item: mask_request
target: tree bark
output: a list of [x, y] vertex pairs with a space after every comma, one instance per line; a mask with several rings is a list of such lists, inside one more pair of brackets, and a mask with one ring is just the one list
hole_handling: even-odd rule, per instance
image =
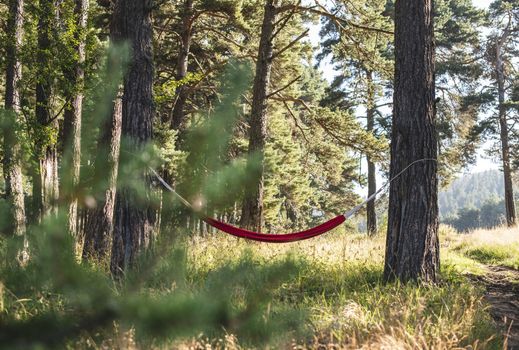
[[52, 116], [51, 111], [50, 100], [52, 93], [52, 78], [50, 73], [52, 70], [51, 55], [51, 35], [53, 18], [55, 9], [53, 0], [40, 0], [39, 5], [40, 13], [38, 23], [38, 51], [37, 55], [38, 61], [38, 80], [36, 86], [36, 117], [39, 128], [37, 131], [39, 137], [36, 143], [36, 154], [39, 166], [37, 166], [33, 175], [33, 214], [38, 219], [51, 213], [56, 213], [57, 208], [56, 206], [59, 195], [58, 170], [58, 154], [55, 140], [52, 135], [58, 127], [57, 123], [57, 119]]
[[23, 188], [23, 182], [21, 160], [21, 148], [16, 131], [19, 123], [18, 119], [21, 111], [21, 103], [20, 99], [19, 86], [22, 76], [22, 67], [19, 57], [19, 53], [23, 37], [24, 11], [23, 12], [24, 0], [11, 0], [9, 3], [9, 11], [6, 56], [7, 65], [6, 70], [5, 103], [6, 114], [3, 123], [3, 148], [4, 152], [3, 169], [6, 186], [6, 196], [10, 206], [9, 230], [11, 234], [18, 236], [25, 236], [26, 225], [25, 202]]
[[[367, 83], [367, 97], [366, 101], [367, 117], [367, 132], [373, 132], [375, 124], [375, 92], [373, 82], [372, 71], [366, 71]], [[367, 231], [369, 236], [374, 236], [377, 232], [376, 204], [374, 199], [368, 203], [366, 208], [367, 212], [366, 214], [367, 222]], [[368, 198], [377, 191], [376, 184], [376, 167], [370, 156], [367, 156], [368, 174]]]
[[64, 117], [64, 158], [62, 182], [62, 196], [65, 195], [69, 201], [68, 208], [68, 230], [74, 237], [77, 233], [77, 219], [78, 201], [75, 192], [80, 179], [81, 151], [81, 132], [84, 78], [85, 77], [84, 66], [86, 56], [85, 37], [87, 25], [89, 0], [75, 0], [75, 6], [74, 13], [76, 20], [76, 34], [77, 44], [76, 49], [77, 58], [74, 62], [75, 66], [69, 74], [71, 85], [75, 87], [68, 98], [68, 104], [65, 110]]
[[[434, 56], [432, 0], [417, 1], [411, 0], [397, 0], [395, 6], [395, 74], [394, 107], [391, 142], [391, 160], [390, 177], [394, 177], [415, 161], [422, 159], [437, 159], [437, 149], [434, 106]], [[403, 281], [416, 280], [424, 282], [436, 282], [438, 277], [439, 263], [437, 185], [437, 161], [423, 161], [413, 165], [399, 177], [393, 181], [390, 188], [389, 211], [384, 276], [386, 281], [397, 279]]]
[[502, 40], [498, 40], [496, 44], [496, 59], [495, 63], [496, 77], [498, 89], [498, 107], [500, 131], [501, 149], [504, 181], [505, 193], [506, 220], [509, 227], [512, 227], [516, 225], [516, 213], [513, 189], [512, 174], [510, 160], [509, 137], [507, 114], [505, 103], [505, 85], [504, 64], [502, 54]]
[[[191, 47], [193, 26], [193, 0], [185, 0], [182, 17], [182, 30], [180, 34], [181, 46], [177, 61], [176, 81], [180, 81], [186, 78], [188, 71], [189, 56]], [[185, 84], [181, 84], [176, 90], [175, 95], [175, 102], [172, 114], [171, 125], [173, 129], [178, 131], [177, 141], [177, 145], [181, 145], [187, 126], [187, 121], [185, 117], [185, 107], [188, 96], [188, 88]]]
[[96, 207], [89, 211], [85, 232], [85, 240], [83, 248], [83, 259], [91, 259], [97, 261], [104, 261], [108, 256], [113, 238], [114, 214], [119, 158], [121, 133], [122, 111], [122, 103], [121, 96], [118, 96], [114, 102], [113, 112], [103, 128], [103, 133], [100, 138], [94, 166], [95, 166], [94, 183], [107, 181], [106, 186], [100, 197], [96, 199]]
[[[113, 17], [112, 36], [116, 42], [127, 41], [131, 49], [130, 64], [124, 79], [124, 89], [122, 101], [122, 126], [123, 150], [128, 154], [135, 154], [140, 155], [146, 145], [151, 141], [152, 135], [153, 101], [152, 93], [154, 72], [153, 67], [152, 36], [152, 22], [151, 13], [153, 6], [153, 0], [118, 0], [115, 6]], [[140, 195], [138, 189], [123, 185], [119, 187], [116, 196], [114, 231], [112, 250], [111, 269], [113, 274], [117, 276], [134, 262], [138, 255], [149, 248], [151, 241], [156, 219], [156, 214], [150, 203], [150, 176], [147, 170], [143, 169], [138, 176], [144, 187]]]
[[247, 168], [250, 180], [246, 187], [241, 219], [241, 226], [260, 232], [264, 224], [263, 211], [264, 164], [264, 150], [266, 142], [267, 132], [267, 111], [268, 103], [267, 99], [271, 73], [273, 54], [273, 36], [276, 18], [276, 7], [280, 1], [277, 0], [265, 0], [264, 14], [253, 88], [252, 106], [250, 119], [249, 140], [249, 147], [248, 151], [249, 157]]
[[21, 266], [25, 265], [29, 258], [28, 241], [26, 235], [26, 223], [25, 200], [23, 188], [22, 159], [21, 145], [18, 138], [19, 118], [21, 111], [21, 104], [19, 86], [22, 76], [22, 65], [19, 58], [19, 53], [22, 43], [24, 33], [23, 29], [24, 21], [24, 0], [10, 0], [9, 7], [6, 55], [5, 114], [2, 122], [4, 159], [3, 160], [3, 171], [5, 179], [6, 198], [9, 204], [8, 233], [20, 239], [19, 250], [13, 255]]

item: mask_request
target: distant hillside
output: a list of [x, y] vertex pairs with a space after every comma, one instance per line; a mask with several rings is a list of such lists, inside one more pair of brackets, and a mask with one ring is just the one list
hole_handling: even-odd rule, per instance
[[486, 171], [465, 175], [456, 180], [446, 189], [440, 192], [439, 197], [440, 217], [454, 216], [460, 209], [469, 208], [474, 208], [479, 209], [486, 203], [490, 201], [500, 201], [504, 194], [503, 178], [501, 172], [497, 170]]

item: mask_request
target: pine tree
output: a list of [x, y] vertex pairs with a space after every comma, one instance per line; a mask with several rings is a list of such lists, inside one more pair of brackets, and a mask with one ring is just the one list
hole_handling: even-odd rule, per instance
[[33, 174], [33, 216], [40, 219], [44, 216], [56, 212], [59, 192], [58, 173], [58, 160], [57, 137], [58, 122], [57, 117], [53, 113], [51, 98], [53, 94], [53, 39], [56, 22], [56, 15], [57, 11], [53, 0], [40, 0], [38, 11], [39, 15], [37, 28], [38, 32], [37, 65], [36, 102], [35, 111], [37, 126], [38, 141], [36, 139], [36, 167]]
[[118, 171], [121, 136], [122, 102], [120, 96], [116, 96], [110, 116], [103, 125], [102, 131], [98, 143], [96, 156], [94, 166], [94, 182], [104, 184], [104, 188], [100, 189], [100, 194], [97, 196], [95, 208], [88, 211], [84, 242], [82, 255], [83, 259], [93, 259], [98, 261], [102, 261], [108, 258], [113, 239], [114, 221], [114, 211], [117, 191], [116, 190]]
[[438, 148], [440, 164], [439, 169], [442, 185], [447, 185], [465, 166], [474, 162], [480, 140], [473, 131], [477, 124], [478, 116], [484, 106], [485, 100], [479, 91], [482, 84], [483, 67], [481, 50], [482, 42], [479, 28], [484, 24], [485, 12], [475, 7], [470, 0], [437, 0], [434, 7], [435, 25], [435, 74], [437, 99], [435, 105], [437, 116], [437, 127], [439, 142]]
[[79, 182], [81, 159], [81, 136], [82, 114], [84, 81], [85, 77], [86, 41], [86, 34], [89, 4], [89, 0], [75, 0], [73, 15], [74, 19], [72, 29], [74, 41], [71, 46], [73, 47], [72, 55], [71, 66], [67, 67], [64, 75], [69, 79], [70, 87], [69, 96], [66, 97], [67, 103], [64, 113], [63, 138], [64, 149], [61, 178], [62, 194], [66, 196], [69, 202], [68, 209], [68, 231], [75, 236], [77, 232], [78, 201], [75, 192]]
[[507, 71], [509, 66], [514, 64], [509, 52], [514, 47], [516, 34], [519, 33], [519, 4], [512, 2], [499, 0], [492, 3], [490, 14], [495, 26], [494, 33], [489, 37], [488, 53], [488, 57], [493, 70], [492, 77], [496, 85], [498, 98], [497, 103], [499, 130], [504, 181], [505, 195], [506, 219], [508, 226], [515, 226], [516, 222], [516, 212], [514, 198], [512, 178], [512, 168], [510, 156], [510, 141], [509, 108], [506, 103], [507, 97], [507, 92], [510, 83], [507, 79]]
[[[153, 33], [151, 15], [153, 7], [153, 0], [118, 0], [114, 8], [112, 30], [112, 36], [115, 42], [120, 43], [127, 41], [131, 51], [129, 68], [125, 75], [122, 102], [122, 146], [121, 151], [130, 154], [139, 155], [151, 140], [152, 136], [153, 102], [153, 81], [154, 77], [153, 62], [152, 39]], [[154, 231], [156, 214], [150, 205], [150, 180], [147, 169], [143, 169], [132, 175], [138, 177], [144, 186], [143, 195], [139, 195], [138, 190], [127, 185], [119, 187], [116, 197], [114, 220], [114, 235], [111, 260], [111, 270], [114, 275], [118, 275], [133, 264], [139, 254], [146, 251], [151, 245]], [[124, 183], [122, 177], [131, 175], [119, 173], [118, 183]]]
[[[391, 163], [390, 178], [396, 176], [414, 162], [423, 159], [437, 159], [437, 143], [435, 126], [434, 97], [434, 55], [432, 1], [417, 2], [410, 0], [400, 0], [395, 3], [395, 70], [394, 111], [392, 124]], [[413, 165], [392, 182], [390, 189], [388, 227], [384, 275], [385, 280], [398, 279], [402, 281], [417, 280], [428, 282], [437, 282], [439, 268], [438, 215], [437, 192], [437, 165], [435, 161], [424, 161]]]
[[[361, 116], [366, 120], [365, 125], [367, 132], [374, 134], [379, 134], [376, 115], [383, 116], [378, 105], [382, 94], [391, 79], [391, 72], [389, 54], [389, 48], [392, 40], [391, 33], [391, 18], [386, 15], [385, 3], [374, 1], [358, 0], [337, 2], [333, 11], [336, 17], [328, 17], [321, 34], [326, 39], [320, 54], [320, 59], [327, 55], [331, 55], [336, 68], [340, 72], [334, 80], [329, 96], [326, 101], [328, 105], [338, 108], [351, 108], [359, 104], [363, 105], [365, 112]], [[368, 196], [373, 195], [377, 190], [375, 158], [368, 154], [367, 159]], [[367, 229], [369, 236], [377, 233], [376, 212], [376, 200], [367, 203], [366, 212]]]
[[[193, 106], [200, 107], [203, 101], [199, 100], [198, 95], [207, 95], [208, 91], [200, 85], [210, 78], [215, 78], [214, 72], [221, 72], [223, 66], [220, 61], [226, 62], [233, 46], [241, 46], [233, 38], [239, 32], [245, 33], [245, 20], [241, 17], [242, 1], [214, 0], [209, 1], [193, 0], [184, 0], [174, 5], [163, 5], [157, 17], [154, 21], [160, 29], [157, 35], [163, 44], [167, 46], [166, 50], [157, 53], [157, 80], [160, 103], [168, 106], [164, 112], [159, 105], [159, 114], [162, 114], [162, 122], [169, 124], [173, 130], [177, 130], [177, 148], [182, 148], [190, 123], [189, 115], [193, 114]], [[173, 75], [171, 71], [172, 60], [175, 61]], [[212, 95], [215, 91], [209, 91]], [[218, 55], [213, 54], [218, 51]]]
[[249, 142], [249, 154], [248, 171], [251, 178], [250, 185], [246, 187], [244, 201], [242, 210], [241, 225], [260, 232], [264, 223], [263, 212], [264, 163], [264, 153], [266, 140], [267, 124], [267, 102], [274, 49], [273, 41], [274, 37], [276, 17], [276, 8], [279, 4], [278, 0], [266, 0], [264, 7], [264, 14], [257, 60], [255, 76], [253, 86], [252, 106], [250, 119]]
[[[5, 102], [5, 110], [2, 122], [3, 140], [3, 170], [6, 186], [6, 196], [9, 202], [10, 208], [10, 214], [8, 218], [10, 226], [10, 233], [19, 236], [25, 236], [26, 226], [25, 200], [24, 196], [23, 183], [21, 146], [19, 138], [20, 116], [21, 109], [20, 90], [19, 86], [22, 76], [22, 67], [19, 56], [24, 33], [23, 29], [24, 21], [24, 0], [10, 0], [9, 5], [7, 44], [7, 56]], [[27, 258], [27, 243], [25, 240], [23, 249], [20, 259], [23, 264]]]

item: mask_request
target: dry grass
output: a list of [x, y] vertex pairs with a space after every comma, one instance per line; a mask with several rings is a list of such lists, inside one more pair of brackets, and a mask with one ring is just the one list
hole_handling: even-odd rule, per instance
[[[479, 229], [467, 234], [454, 234], [451, 232], [443, 236], [447, 253], [459, 260], [464, 258], [472, 260], [474, 267], [478, 270], [478, 264], [486, 264], [506, 266], [515, 269], [519, 269], [519, 228], [498, 227], [494, 229]], [[450, 231], [447, 227], [444, 231]]]
[[[487, 306], [483, 300], [481, 290], [473, 286], [456, 271], [449, 269], [443, 275], [444, 282], [438, 286], [401, 285], [397, 284], [384, 285], [381, 280], [384, 252], [384, 236], [368, 238], [362, 235], [337, 230], [329, 234], [312, 240], [286, 245], [272, 245], [248, 242], [217, 233], [208, 237], [194, 237], [189, 242], [189, 264], [194, 281], [205, 278], [213, 270], [225, 265], [232, 264], [245, 254], [252, 257], [259, 267], [290, 256], [300, 259], [297, 278], [287, 281], [272, 301], [272, 309], [304, 309], [308, 311], [305, 331], [301, 336], [288, 333], [278, 338], [275, 348], [310, 349], [417, 349], [421, 348], [442, 349], [466, 348], [470, 349], [501, 348], [501, 340], [497, 338], [493, 322], [487, 312]], [[217, 341], [195, 339], [180, 343], [187, 349], [223, 348], [240, 349], [239, 341], [233, 338], [232, 347], [220, 346], [224, 338]], [[461, 238], [454, 232], [442, 228], [442, 241], [447, 250]]]
[[[278, 330], [277, 337], [259, 348], [281, 349], [502, 349], [502, 343], [483, 299], [483, 291], [462, 276], [466, 266], [479, 264], [467, 252], [476, 247], [485, 247], [496, 244], [492, 232], [476, 232], [472, 241], [469, 234], [461, 236], [443, 226], [441, 232], [442, 249], [442, 282], [435, 286], [411, 284], [385, 284], [381, 281], [385, 241], [383, 235], [371, 238], [340, 229], [315, 239], [292, 244], [280, 245], [249, 242], [218, 233], [202, 237], [195, 235], [184, 242], [187, 250], [184, 293], [203, 290], [212, 282], [224, 280], [241, 266], [246, 266], [242, 280], [233, 280], [222, 288], [231, 298], [234, 309], [242, 309], [248, 294], [243, 289], [251, 288], [268, 296], [266, 312], [260, 317], [265, 324], [274, 324], [273, 318], [297, 316], [297, 328], [292, 321]], [[219, 332], [157, 343], [153, 338], [141, 343], [138, 331], [121, 329], [115, 324], [113, 330], [107, 329], [108, 337], [87, 335], [70, 343], [72, 348], [99, 349], [227, 349], [234, 350], [258, 348], [257, 343], [239, 337], [224, 328]], [[270, 287], [264, 284], [273, 267], [289, 259], [294, 270], [282, 279], [282, 283]], [[158, 282], [142, 292], [158, 295], [176, 293], [176, 287], [160, 277]], [[513, 235], [509, 231], [500, 233], [500, 248], [516, 244]], [[179, 259], [172, 256], [162, 261], [166, 264], [176, 265]]]

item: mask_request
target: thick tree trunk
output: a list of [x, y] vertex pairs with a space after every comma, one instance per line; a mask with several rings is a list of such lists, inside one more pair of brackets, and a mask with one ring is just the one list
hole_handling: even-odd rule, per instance
[[[182, 17], [182, 30], [180, 34], [181, 44], [181, 48], [178, 56], [177, 63], [176, 80], [179, 81], [187, 77], [188, 70], [189, 56], [191, 47], [193, 24], [193, 0], [185, 0]], [[173, 129], [178, 131], [177, 145], [181, 145], [184, 135], [187, 128], [187, 121], [185, 115], [185, 107], [188, 96], [188, 88], [184, 83], [176, 89], [175, 104], [172, 113], [171, 125]]]
[[[152, 93], [153, 81], [152, 24], [151, 12], [153, 7], [153, 0], [119, 0], [114, 8], [112, 34], [116, 42], [127, 41], [131, 49], [131, 62], [124, 80], [124, 90], [122, 102], [122, 126], [123, 150], [129, 154], [140, 154], [152, 137], [153, 99]], [[155, 211], [150, 204], [150, 178], [147, 170], [143, 169], [139, 176], [143, 187], [143, 193], [126, 185], [121, 186], [118, 190], [116, 196], [114, 231], [114, 238], [112, 248], [111, 270], [114, 275], [118, 275], [132, 264], [140, 253], [145, 251], [150, 246], [155, 225], [156, 217]]]
[[85, 47], [85, 33], [87, 26], [89, 0], [75, 0], [75, 7], [74, 14], [76, 18], [76, 39], [79, 41], [76, 48], [77, 58], [74, 62], [76, 66], [69, 73], [71, 85], [74, 89], [71, 95], [68, 99], [68, 104], [64, 114], [64, 155], [62, 183], [62, 196], [66, 196], [68, 200], [68, 226], [69, 232], [75, 236], [77, 233], [77, 215], [78, 201], [75, 192], [80, 179], [81, 149], [81, 131], [84, 79], [85, 75], [84, 70], [84, 65], [86, 56]]
[[[372, 71], [366, 71], [367, 81], [367, 97], [366, 101], [367, 117], [367, 132], [373, 132], [375, 123], [375, 92], [373, 82]], [[376, 205], [375, 200], [368, 202], [366, 207], [367, 211], [366, 215], [367, 221], [367, 229], [368, 235], [372, 236], [377, 233]], [[367, 156], [368, 174], [368, 198], [376, 192], [376, 167], [370, 156]]]
[[271, 73], [273, 52], [273, 36], [276, 18], [276, 7], [279, 1], [277, 0], [266, 0], [264, 8], [264, 14], [253, 88], [252, 106], [250, 119], [249, 140], [249, 158], [247, 166], [250, 177], [250, 181], [247, 185], [242, 211], [241, 222], [241, 226], [260, 232], [264, 224], [263, 213], [264, 160], [264, 150], [266, 142], [267, 132], [267, 111], [268, 103], [267, 99]]
[[516, 213], [513, 189], [512, 174], [510, 162], [509, 141], [509, 135], [507, 115], [505, 103], [505, 85], [504, 66], [502, 54], [502, 45], [500, 40], [496, 45], [496, 59], [495, 63], [496, 73], [496, 77], [498, 88], [498, 107], [500, 130], [501, 147], [503, 170], [505, 193], [505, 201], [507, 225], [510, 227], [515, 226], [516, 222]]
[[24, 13], [23, 9], [24, 5], [24, 0], [11, 0], [9, 3], [9, 10], [6, 58], [7, 64], [6, 71], [5, 104], [6, 114], [3, 123], [3, 148], [4, 152], [3, 169], [6, 186], [6, 196], [10, 206], [10, 233], [19, 236], [24, 236], [26, 229], [26, 220], [21, 161], [21, 149], [16, 130], [19, 124], [18, 120], [21, 109], [19, 86], [22, 76], [22, 67], [19, 57], [19, 51], [22, 44], [23, 33]]
[[96, 199], [96, 206], [93, 210], [89, 210], [85, 231], [85, 239], [83, 249], [83, 259], [90, 258], [97, 261], [104, 261], [109, 255], [113, 237], [114, 213], [120, 148], [122, 113], [122, 101], [120, 95], [115, 99], [112, 115], [108, 120], [103, 128], [103, 133], [100, 138], [95, 161], [95, 166], [94, 183], [104, 183], [106, 188], [102, 193], [100, 197]]
[[[437, 159], [437, 151], [434, 108], [434, 56], [432, 0], [417, 1], [411, 0], [396, 0], [395, 33], [395, 73], [394, 110], [391, 142], [391, 178], [397, 175], [413, 162], [422, 159]], [[423, 161], [413, 165], [391, 184], [386, 252], [384, 276], [386, 280], [398, 279], [402, 281], [415, 280], [426, 282], [437, 282], [439, 267], [438, 218], [437, 191], [437, 161]]]
[[33, 177], [33, 204], [34, 214], [39, 220], [43, 216], [52, 213], [56, 213], [57, 208], [56, 205], [59, 194], [58, 171], [58, 154], [55, 140], [51, 135], [58, 128], [57, 119], [52, 116], [51, 111], [50, 100], [52, 93], [52, 78], [48, 72], [52, 70], [51, 55], [51, 43], [52, 21], [55, 11], [53, 0], [40, 0], [39, 6], [40, 12], [38, 24], [38, 69], [36, 91], [36, 118], [40, 128], [37, 132], [39, 133], [39, 138], [36, 142], [36, 153], [39, 165], [35, 170]]

